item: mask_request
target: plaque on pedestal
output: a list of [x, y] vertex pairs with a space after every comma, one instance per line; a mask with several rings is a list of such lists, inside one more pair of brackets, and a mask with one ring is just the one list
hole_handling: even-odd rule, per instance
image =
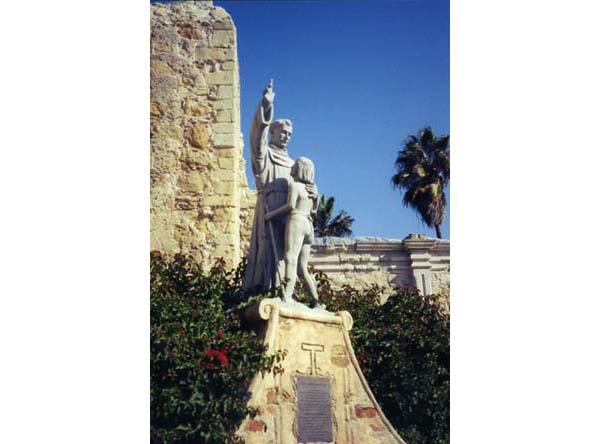
[[333, 437], [331, 408], [332, 410], [331, 397], [331, 386], [329, 378], [324, 377], [302, 376], [297, 376], [297, 406], [298, 438], [299, 444], [304, 444], [316, 442], [333, 442]]

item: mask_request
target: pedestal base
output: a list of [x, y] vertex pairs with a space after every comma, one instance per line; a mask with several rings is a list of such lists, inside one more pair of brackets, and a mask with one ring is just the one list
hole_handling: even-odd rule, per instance
[[347, 312], [331, 313], [324, 310], [309, 308], [297, 303], [285, 304], [278, 299], [265, 299], [248, 309], [246, 315], [249, 321], [256, 322], [270, 353], [279, 350], [286, 351], [282, 373], [256, 376], [249, 389], [251, 396], [249, 404], [260, 412], [254, 419], [245, 419], [237, 433], [245, 439], [246, 444], [302, 444], [317, 443], [354, 444], [406, 444], [387, 420], [377, 403], [361, 371], [353, 351], [348, 333], [352, 326], [352, 316]]

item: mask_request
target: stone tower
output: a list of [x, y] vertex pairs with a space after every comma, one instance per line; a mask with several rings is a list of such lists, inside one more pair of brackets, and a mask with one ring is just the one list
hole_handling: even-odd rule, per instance
[[207, 268], [218, 258], [223, 258], [228, 266], [235, 266], [240, 261], [255, 199], [248, 187], [243, 156], [243, 140], [240, 128], [240, 90], [235, 27], [228, 13], [222, 8], [213, 6], [211, 1], [188, 1], [177, 3], [152, 3], [151, 9], [151, 250], [158, 250], [168, 255], [179, 253], [191, 254]]

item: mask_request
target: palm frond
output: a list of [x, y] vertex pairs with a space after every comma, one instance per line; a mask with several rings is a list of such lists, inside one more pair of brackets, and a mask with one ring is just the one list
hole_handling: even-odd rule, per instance
[[334, 236], [341, 237], [350, 236], [352, 233], [351, 226], [354, 220], [345, 210], [340, 210], [337, 215], [333, 218], [333, 210], [335, 201], [334, 197], [327, 198], [323, 195], [321, 195], [319, 208], [313, 222], [316, 237]]
[[425, 224], [431, 228], [440, 226], [445, 218], [446, 208], [446, 198], [444, 190], [444, 186], [448, 184], [450, 179], [450, 162], [449, 135], [436, 137], [431, 127], [427, 126], [419, 131], [419, 137], [411, 135], [406, 138], [403, 148], [398, 154], [395, 163], [396, 172], [391, 179], [392, 186], [404, 191], [402, 202], [406, 206], [415, 209]]

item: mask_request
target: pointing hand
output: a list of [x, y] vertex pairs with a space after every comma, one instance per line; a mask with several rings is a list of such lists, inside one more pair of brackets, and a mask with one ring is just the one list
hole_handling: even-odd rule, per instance
[[273, 85], [273, 79], [271, 79], [269, 83], [263, 92], [263, 106], [266, 110], [267, 109], [271, 107], [273, 103], [275, 94], [274, 92]]

